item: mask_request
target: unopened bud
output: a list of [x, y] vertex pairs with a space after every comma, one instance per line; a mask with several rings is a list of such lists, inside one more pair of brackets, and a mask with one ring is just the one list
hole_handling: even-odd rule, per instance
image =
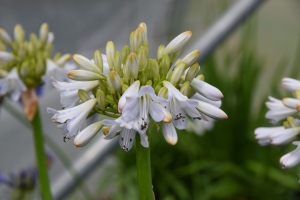
[[8, 52], [4, 51], [0, 51], [0, 63], [3, 62], [7, 62], [11, 61], [15, 59], [14, 55]]
[[20, 74], [24, 79], [29, 73], [29, 62], [28, 61], [24, 61], [21, 66], [20, 70]]
[[205, 75], [201, 74], [197, 76], [196, 79], [203, 81], [204, 81], [204, 76]]
[[[74, 54], [73, 56], [73, 60], [82, 68], [85, 70], [93, 72], [100, 74], [102, 74], [102, 73], [98, 66], [87, 58], [83, 56], [78, 54]], [[58, 59], [59, 61], [62, 57], [59, 59]]]
[[141, 27], [142, 31], [142, 35], [143, 41], [144, 41], [148, 42], [147, 35], [147, 27], [145, 23], [143, 22], [141, 23], [140, 23], [139, 27]]
[[105, 108], [105, 93], [100, 89], [98, 89], [96, 94], [97, 102], [101, 110], [104, 110]]
[[181, 77], [184, 72], [186, 64], [183, 62], [182, 62], [175, 67], [171, 78], [170, 81], [173, 85], [176, 85], [178, 81], [179, 81]]
[[155, 93], [157, 96], [159, 92], [162, 87], [161, 85], [156, 85], [155, 89]]
[[117, 72], [115, 71], [110, 71], [109, 73], [108, 71], [107, 78], [108, 84], [111, 84], [115, 90], [121, 94], [122, 92], [122, 87], [121, 80]]
[[300, 99], [300, 90], [296, 90], [295, 92], [295, 96], [299, 101]]
[[141, 84], [142, 85], [146, 85], [147, 81], [148, 81], [148, 77], [147, 73], [142, 73], [141, 76], [140, 80]]
[[148, 85], [152, 86], [153, 85], [152, 80], [148, 80], [146, 83], [146, 85]]
[[5, 43], [11, 45], [12, 41], [11, 37], [9, 35], [4, 29], [0, 27], [0, 39]]
[[143, 41], [143, 43], [142, 44], [146, 51], [146, 57], [148, 58], [149, 53], [149, 49], [148, 42], [147, 41]]
[[170, 60], [168, 55], [166, 54], [165, 54], [162, 56], [161, 63], [160, 63], [162, 68], [162, 72], [165, 76], [167, 74], [170, 68]]
[[123, 77], [124, 81], [128, 84], [130, 80], [132, 75], [131, 74], [131, 73], [127, 64], [123, 65]]
[[103, 133], [105, 136], [108, 135], [110, 128], [111, 127], [104, 126], [102, 129]]
[[80, 81], [84, 81], [101, 80], [107, 80], [107, 78], [103, 75], [98, 74], [94, 72], [83, 70], [74, 70], [68, 73], [67, 74], [68, 78], [72, 79], [73, 80]]
[[53, 42], [55, 38], [55, 36], [53, 32], [49, 32], [48, 35], [47, 43], [48, 42], [49, 43], [53, 43]]
[[187, 81], [181, 86], [180, 91], [183, 95], [187, 96], [189, 92], [189, 87], [190, 87], [189, 85], [189, 81]]
[[135, 30], [132, 43], [133, 45], [132, 51], [136, 53], [137, 53], [138, 49], [142, 46], [143, 40], [143, 36], [142, 29], [143, 28], [139, 27]]
[[159, 67], [157, 61], [155, 59], [151, 59], [150, 62], [151, 69], [153, 77], [153, 79], [158, 79], [159, 75]]
[[[182, 49], [179, 50], [174, 53], [170, 55], [170, 62], [173, 63], [175, 61], [182, 51]], [[182, 61], [179, 62], [177, 59], [176, 63], [178, 64]]]
[[77, 147], [82, 147], [88, 144], [96, 135], [101, 129], [103, 126], [102, 122], [100, 121], [95, 123], [94, 123], [90, 125], [83, 130], [78, 133], [74, 139], [74, 140], [73, 144]]
[[108, 41], [110, 42], [107, 42], [106, 49], [106, 55], [108, 63], [110, 70], [111, 71], [113, 70], [114, 60], [114, 56], [115, 50], [114, 43], [112, 41]]
[[130, 53], [130, 49], [127, 45], [123, 47], [122, 52], [122, 59], [123, 65], [125, 65], [127, 58]]
[[65, 62], [69, 60], [71, 58], [71, 54], [65, 54], [59, 58], [56, 62], [56, 64], [62, 67], [64, 66]]
[[164, 54], [170, 54], [174, 53], [183, 48], [184, 45], [188, 42], [192, 35], [192, 33], [191, 31], [187, 31], [179, 35], [170, 42], [166, 47], [164, 51]]
[[116, 51], [114, 57], [114, 68], [117, 73], [119, 73], [121, 69], [122, 60], [121, 53], [118, 51]]
[[291, 128], [290, 124], [286, 121], [285, 122], [284, 120], [283, 125], [285, 129]]
[[147, 66], [147, 62], [146, 51], [144, 47], [142, 46], [141, 46], [138, 51], [137, 57], [139, 65], [139, 71], [142, 72]]
[[61, 57], [61, 53], [59, 52], [57, 52], [53, 58], [54, 63], [55, 62]]
[[157, 59], [159, 63], [160, 63], [160, 62], [162, 58], [162, 57], [165, 47], [164, 45], [160, 45], [157, 52]]
[[99, 50], [96, 50], [94, 53], [94, 62], [96, 66], [100, 69], [101, 73], [103, 73], [103, 61], [102, 56]]
[[171, 81], [172, 74], [173, 76], [173, 71], [172, 71], [168, 74], [167, 81], [171, 82], [169, 81]]
[[130, 38], [130, 48], [132, 52], [134, 48], [133, 40], [135, 32], [134, 30], [132, 33], [131, 31]]
[[161, 88], [158, 93], [158, 96], [164, 98], [166, 98], [168, 93], [168, 88], [164, 87], [161, 87]]
[[186, 64], [186, 69], [196, 62], [199, 58], [200, 57], [200, 53], [199, 50], [196, 50], [192, 52], [183, 58], [181, 62], [185, 62]]
[[198, 63], [196, 63], [192, 65], [188, 71], [185, 77], [185, 81], [192, 81], [199, 71], [200, 69], [200, 67]]
[[85, 90], [81, 89], [78, 90], [78, 95], [81, 101], [84, 102], [85, 102], [91, 99], [89, 95]]
[[48, 25], [47, 23], [43, 23], [40, 28], [39, 35], [40, 41], [41, 39], [42, 44], [45, 44], [47, 42], [48, 38], [48, 34], [49, 30]]
[[138, 76], [138, 72], [139, 68], [138, 63], [137, 56], [136, 54], [132, 52], [132, 54], [131, 52], [129, 56], [128, 56], [126, 65], [127, 65], [134, 79], [136, 80]]
[[289, 116], [288, 118], [287, 116], [287, 120], [290, 126], [293, 127], [298, 127], [298, 125], [294, 117]]
[[14, 38], [17, 43], [22, 43], [24, 41], [25, 37], [25, 33], [21, 25], [19, 24], [17, 24], [14, 29]]
[[42, 76], [45, 72], [45, 67], [43, 61], [39, 59], [36, 64], [35, 69], [36, 77], [38, 77]]
[[122, 93], [123, 93], [130, 87], [128, 85], [124, 84], [122, 86]]
[[6, 51], [6, 47], [4, 43], [0, 40], [0, 53], [2, 51]]

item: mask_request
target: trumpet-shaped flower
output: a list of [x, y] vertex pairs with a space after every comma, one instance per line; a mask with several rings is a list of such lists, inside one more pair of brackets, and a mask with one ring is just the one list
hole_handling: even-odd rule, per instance
[[293, 167], [297, 165], [298, 163], [299, 165], [300, 159], [300, 141], [294, 141], [293, 144], [298, 146], [297, 147], [294, 151], [293, 151], [281, 157], [280, 161], [280, 165], [281, 163], [283, 169], [288, 169]]
[[259, 141], [258, 142], [261, 146], [265, 146], [270, 144], [271, 143], [270, 136], [271, 134], [285, 130], [286, 129], [282, 126], [277, 126], [279, 127], [262, 127], [256, 128], [254, 132], [256, 136], [255, 138]]
[[213, 101], [219, 101], [222, 97], [223, 99], [223, 95], [220, 90], [213, 86], [201, 80], [194, 78], [192, 82], [191, 80], [190, 86], [196, 91], [200, 94], [209, 99]]

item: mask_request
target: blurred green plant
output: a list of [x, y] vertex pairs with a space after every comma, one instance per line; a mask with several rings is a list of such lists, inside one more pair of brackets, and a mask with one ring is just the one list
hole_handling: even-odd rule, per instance
[[[255, 107], [254, 98], [261, 86], [257, 84], [264, 65], [264, 60], [257, 54], [256, 41], [256, 21], [249, 21], [242, 29], [238, 43], [234, 49], [226, 44], [222, 47], [220, 55], [215, 54], [208, 58], [201, 66], [208, 82], [221, 90], [224, 95], [222, 108], [228, 115], [228, 120], [216, 122], [213, 130], [208, 132], [202, 137], [197, 136], [196, 134], [178, 130], [179, 141], [175, 146], [171, 146], [166, 143], [161, 132], [157, 133], [155, 127], [150, 130], [151, 160], [153, 187], [157, 200], [194, 199], [200, 200], [213, 199], [232, 199], [236, 200], [245, 199], [298, 199], [300, 195], [300, 187], [298, 182], [297, 167], [289, 170], [282, 170], [278, 161], [281, 155], [287, 152], [286, 147], [275, 148], [269, 147], [261, 147], [254, 138], [254, 128], [268, 124], [264, 117], [266, 110], [264, 103], [267, 98], [266, 94], [259, 105]], [[106, 169], [99, 187], [98, 193], [101, 199], [138, 199], [138, 193], [136, 186], [135, 150], [125, 153], [120, 150], [116, 150], [117, 164]], [[282, 78], [282, 67], [288, 64], [283, 59], [278, 66], [269, 70], [274, 71], [272, 81], [277, 82]], [[274, 88], [269, 88], [272, 95], [278, 93], [278, 84], [273, 84]], [[290, 71], [298, 74], [295, 63]], [[252, 112], [258, 108], [259, 112]]]

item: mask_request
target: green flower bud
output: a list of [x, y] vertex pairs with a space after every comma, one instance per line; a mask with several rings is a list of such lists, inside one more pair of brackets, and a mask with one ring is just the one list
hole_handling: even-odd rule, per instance
[[102, 129], [103, 133], [105, 136], [108, 135], [110, 128], [111, 127], [104, 126]]
[[130, 53], [130, 49], [127, 45], [123, 47], [122, 52], [122, 59], [123, 65], [125, 65], [127, 58]]
[[81, 101], [84, 102], [85, 102], [91, 99], [89, 95], [85, 90], [81, 89], [78, 90], [78, 95]]
[[63, 67], [66, 61], [67, 61], [71, 58], [71, 54], [65, 54], [59, 58], [56, 62], [56, 64], [60, 66], [61, 67]]
[[157, 96], [159, 92], [162, 87], [161, 85], [157, 85], [155, 88], [155, 93]]
[[[79, 65], [79, 66], [85, 70], [97, 73], [98, 74], [102, 74], [102, 72], [98, 66], [87, 58], [83, 56], [78, 54], [74, 54], [73, 57], [74, 62]], [[62, 58], [63, 57], [59, 58], [57, 62]]]
[[115, 71], [110, 71], [109, 73], [108, 71], [107, 80], [109, 85], [112, 85], [115, 90], [121, 94], [122, 92], [122, 87], [121, 80], [117, 72]]
[[119, 73], [120, 78], [124, 79], [123, 78], [123, 70], [121, 69]]
[[133, 46], [132, 51], [136, 53], [137, 53], [138, 49], [142, 46], [143, 40], [143, 32], [141, 27], [138, 27], [135, 31], [134, 33], [132, 42]]
[[110, 101], [114, 102], [114, 97], [113, 99], [112, 95], [107, 95], [106, 98], [109, 102]]
[[147, 62], [147, 66], [149, 64], [149, 67], [146, 68], [147, 80], [151, 80], [153, 76], [151, 68], [151, 65], [149, 63], [151, 63], [151, 60], [148, 60]]
[[135, 32], [134, 30], [132, 33], [131, 31], [130, 38], [130, 48], [132, 52], [134, 48], [133, 40]]
[[152, 86], [153, 84], [152, 85], [152, 80], [148, 80], [146, 83], [146, 85], [148, 85]]
[[131, 73], [127, 64], [126, 64], [124, 65], [123, 66], [123, 78], [126, 84], [127, 83], [128, 84], [130, 80], [132, 75], [131, 74]]
[[300, 100], [300, 90], [296, 90], [295, 93], [295, 97]]
[[205, 75], [201, 74], [197, 76], [196, 79], [204, 81], [204, 76]]
[[183, 62], [182, 62], [175, 67], [171, 78], [170, 81], [173, 85], [176, 85], [178, 81], [179, 81], [181, 77], [184, 72], [186, 64]]
[[284, 120], [283, 125], [285, 129], [291, 128], [290, 124], [286, 121], [285, 122]]
[[174, 53], [170, 55], [170, 62], [173, 63], [175, 61], [182, 51], [182, 49], [179, 50]]
[[190, 86], [189, 85], [189, 81], [187, 81], [181, 86], [180, 91], [181, 93], [186, 96], [188, 95]]
[[139, 68], [139, 72], [141, 72], [145, 70], [147, 66], [147, 62], [146, 51], [144, 47], [142, 46], [141, 46], [138, 51], [137, 58], [138, 58]]
[[157, 59], [159, 63], [160, 63], [160, 62], [162, 58], [163, 52], [165, 48], [165, 46], [164, 45], [160, 45], [157, 52]]
[[108, 63], [110, 70], [111, 71], [113, 71], [114, 60], [114, 56], [115, 50], [114, 43], [112, 41], [108, 41], [110, 42], [107, 42], [106, 49], [106, 55]]
[[59, 52], [57, 52], [53, 58], [54, 63], [55, 62], [61, 57], [61, 53]]
[[289, 123], [290, 127], [298, 127], [298, 125], [295, 119], [293, 118], [295, 117], [290, 116], [288, 117], [287, 118], [287, 122]]
[[130, 53], [127, 59], [126, 65], [127, 65], [131, 73], [131, 74], [135, 80], [137, 79], [138, 75], [139, 66], [138, 65], [137, 55], [136, 54], [132, 52], [133, 53]]
[[160, 65], [161, 63], [162, 71], [163, 75], [166, 75], [168, 72], [170, 68], [170, 60], [168, 55], [166, 54], [165, 53], [162, 57], [161, 61]]
[[148, 42], [147, 35], [147, 27], [145, 23], [143, 22], [141, 23], [140, 23], [139, 27], [141, 27], [142, 33], [142, 40]]
[[116, 51], [114, 57], [114, 68], [117, 73], [119, 73], [121, 69], [122, 60], [121, 53], [118, 51]]
[[0, 40], [0, 51], [6, 51], [6, 47], [4, 43]]
[[100, 80], [98, 81], [100, 89], [106, 94], [107, 94], [107, 82], [102, 80]]
[[39, 35], [39, 37], [42, 43], [42, 47], [43, 46], [47, 43], [48, 38], [48, 34], [49, 30], [48, 25], [47, 23], [43, 23], [40, 28]]
[[35, 73], [37, 78], [38, 77], [42, 76], [45, 72], [45, 67], [43, 61], [39, 59], [36, 64], [35, 69]]
[[200, 69], [200, 67], [198, 63], [196, 63], [192, 65], [188, 71], [185, 77], [185, 81], [192, 81], [199, 71]]
[[94, 53], [94, 62], [96, 66], [100, 69], [101, 73], [103, 73], [103, 61], [102, 56], [99, 50], [96, 50]]
[[20, 74], [24, 79], [29, 73], [29, 62], [28, 61], [24, 61], [21, 66], [20, 70]]
[[158, 93], [158, 96], [163, 98], [167, 98], [166, 97], [168, 93], [168, 89], [165, 87], [161, 87]]
[[171, 79], [171, 78], [173, 74], [173, 71], [171, 71], [168, 76], [167, 79], [170, 83]]
[[12, 40], [8, 33], [2, 28], [0, 26], [0, 39], [6, 44], [11, 45], [12, 44]]
[[14, 29], [14, 38], [16, 42], [20, 44], [21, 43], [24, 41], [25, 37], [25, 32], [20, 24], [17, 24]]
[[143, 41], [142, 46], [145, 48], [146, 52], [146, 57], [148, 58], [149, 53], [149, 49], [148, 42], [147, 41]]
[[107, 78], [103, 75], [102, 74], [98, 74], [94, 72], [83, 70], [74, 70], [67, 73], [68, 78], [72, 79], [73, 80], [80, 81], [84, 81], [101, 80], [107, 80]]
[[122, 93], [123, 93], [130, 87], [128, 85], [124, 84], [122, 86]]
[[100, 108], [100, 110], [104, 110], [105, 108], [105, 99], [106, 97], [104, 92], [100, 89], [98, 89], [96, 95], [97, 101]]
[[186, 69], [196, 62], [199, 58], [200, 57], [200, 53], [199, 50], [196, 50], [192, 52], [183, 58], [181, 62], [185, 62], [186, 64]]

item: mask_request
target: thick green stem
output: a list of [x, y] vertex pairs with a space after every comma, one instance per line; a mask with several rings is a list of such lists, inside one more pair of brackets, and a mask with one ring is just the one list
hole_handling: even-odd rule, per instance
[[139, 199], [142, 200], [153, 200], [154, 196], [152, 186], [151, 172], [150, 155], [150, 147], [146, 148], [141, 145], [140, 142], [140, 136], [137, 132], [136, 137], [136, 151], [137, 171], [137, 175], [139, 194]]
[[46, 157], [44, 147], [44, 142], [43, 138], [41, 121], [40, 116], [39, 110], [38, 107], [36, 113], [32, 122], [31, 122], [33, 130], [34, 142], [36, 156], [38, 172], [39, 184], [40, 184], [41, 194], [43, 200], [52, 200], [52, 196], [51, 195], [49, 181], [48, 177], [47, 168]]

